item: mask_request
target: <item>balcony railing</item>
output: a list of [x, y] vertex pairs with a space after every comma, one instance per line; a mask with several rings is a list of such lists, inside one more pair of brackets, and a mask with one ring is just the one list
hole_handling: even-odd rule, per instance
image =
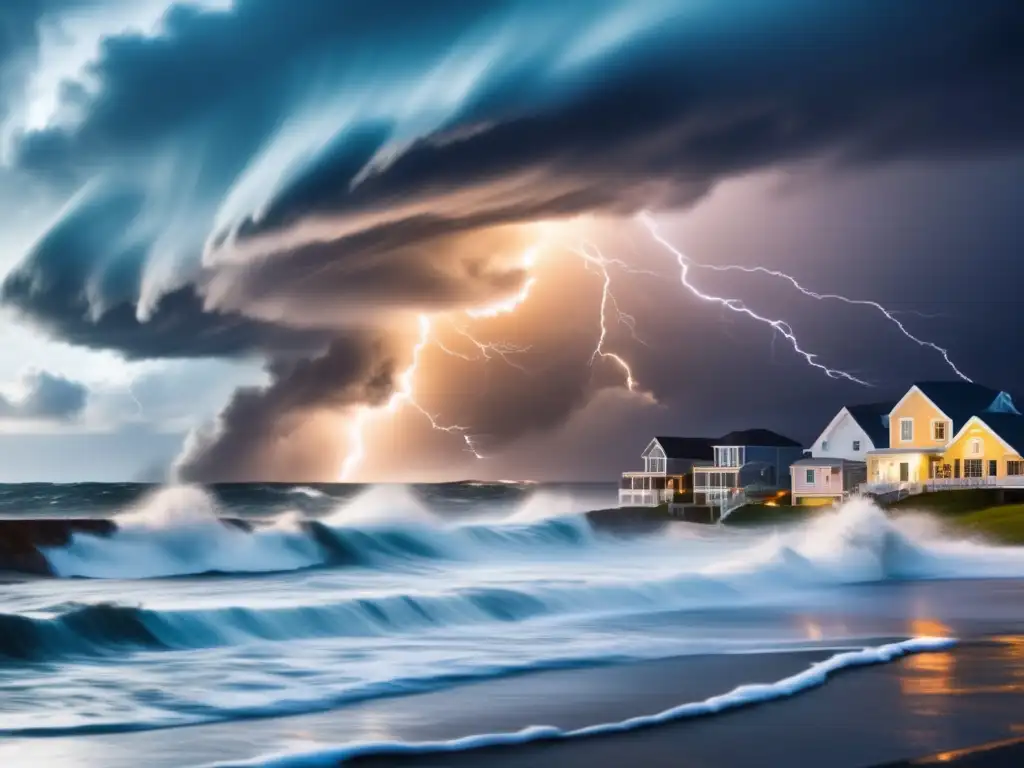
[[912, 494], [953, 489], [988, 488], [1024, 488], [1024, 476], [1008, 476], [1004, 477], [937, 478], [933, 478], [920, 482], [871, 482], [862, 484], [857, 488], [860, 493], [875, 495], [885, 495], [901, 492]]
[[658, 490], [644, 489], [619, 489], [619, 507], [634, 506], [655, 506], [672, 501], [675, 493], [673, 489], [662, 489]]

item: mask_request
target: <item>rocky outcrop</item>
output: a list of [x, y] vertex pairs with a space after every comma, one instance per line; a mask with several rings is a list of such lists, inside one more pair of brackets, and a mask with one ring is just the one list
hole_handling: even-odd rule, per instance
[[109, 536], [117, 529], [113, 521], [102, 519], [84, 519], [57, 518], [53, 519], [10, 519], [0, 520], [0, 572], [4, 571], [43, 576], [53, 575], [50, 567], [40, 549], [65, 546], [76, 532], [99, 536]]

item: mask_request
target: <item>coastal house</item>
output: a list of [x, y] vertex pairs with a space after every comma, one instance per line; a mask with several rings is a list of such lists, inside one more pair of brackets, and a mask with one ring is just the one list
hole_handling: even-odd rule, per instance
[[868, 481], [861, 489], [869, 493], [880, 494], [901, 490], [912, 492], [942, 488], [984, 485], [1012, 487], [1024, 487], [1024, 477], [1021, 473], [1021, 453], [1024, 449], [1024, 419], [1008, 393], [973, 383], [940, 381], [915, 383], [889, 413], [889, 446], [868, 451]]
[[762, 501], [790, 488], [790, 466], [801, 456], [803, 449], [800, 443], [767, 429], [750, 429], [732, 432], [714, 441], [713, 446], [714, 455], [712, 461], [695, 463], [693, 467], [693, 505], [714, 508], [720, 520], [732, 510], [749, 502]]
[[619, 506], [653, 506], [673, 500], [677, 494], [686, 494], [690, 489], [691, 470], [695, 462], [712, 460], [714, 439], [706, 438], [655, 436], [641, 454], [645, 470], [622, 473], [619, 489]]
[[846, 495], [855, 491], [867, 480], [866, 458], [869, 452], [887, 448], [889, 435], [888, 418], [895, 402], [843, 406], [807, 452], [811, 455], [795, 462], [791, 467], [791, 492], [793, 505], [830, 505], [842, 500]]

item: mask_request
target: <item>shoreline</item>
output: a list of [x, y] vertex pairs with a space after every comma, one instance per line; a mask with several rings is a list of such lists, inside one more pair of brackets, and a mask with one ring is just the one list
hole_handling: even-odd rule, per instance
[[[822, 686], [783, 698], [710, 715], [605, 736], [479, 749], [464, 753], [363, 757], [342, 764], [372, 768], [490, 766], [497, 768], [588, 768], [601, 765], [698, 766], [709, 768], [761, 768], [765, 765], [826, 765], [833, 768], [909, 768], [932, 755], [963, 751], [962, 768], [1019, 764], [991, 762], [1001, 754], [1016, 755], [1021, 746], [1007, 741], [1021, 735], [1018, 713], [1024, 710], [1024, 635], [969, 639], [951, 649], [908, 656], [883, 664], [850, 669], [834, 675]], [[594, 668], [540, 671], [519, 676], [473, 682], [425, 693], [362, 702], [321, 713], [193, 726], [184, 729], [41, 739], [9, 739], [0, 745], [0, 763], [7, 765], [62, 765], [85, 759], [111, 768], [234, 765], [286, 752], [313, 752], [349, 742], [453, 740], [475, 734], [511, 732], [540, 723], [570, 729], [620, 721], [726, 693], [740, 685], [780, 680], [834, 654], [830, 649], [757, 654], [688, 656]], [[982, 752], [975, 745], [999, 745]]]

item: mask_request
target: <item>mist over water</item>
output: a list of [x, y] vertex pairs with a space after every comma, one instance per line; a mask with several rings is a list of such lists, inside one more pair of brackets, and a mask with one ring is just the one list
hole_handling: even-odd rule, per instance
[[136, 496], [112, 517], [117, 529], [105, 536], [76, 533], [66, 545], [40, 548], [55, 577], [8, 584], [0, 597], [0, 736], [54, 738], [72, 734], [147, 729], [327, 710], [365, 699], [447, 687], [460, 682], [555, 667], [599, 665], [699, 653], [757, 653], [809, 647], [847, 648], [911, 636], [914, 620], [981, 609], [948, 596], [941, 604], [907, 600], [907, 590], [931, 580], [1024, 579], [1024, 550], [953, 538], [927, 517], [890, 518], [868, 501], [859, 499], [803, 525], [774, 529], [735, 530], [675, 523], [639, 536], [595, 526], [585, 512], [598, 503], [565, 489], [450, 486], [429, 491], [384, 485], [339, 498], [329, 488], [281, 487], [248, 490], [249, 505], [227, 502], [214, 489], [175, 486]]

